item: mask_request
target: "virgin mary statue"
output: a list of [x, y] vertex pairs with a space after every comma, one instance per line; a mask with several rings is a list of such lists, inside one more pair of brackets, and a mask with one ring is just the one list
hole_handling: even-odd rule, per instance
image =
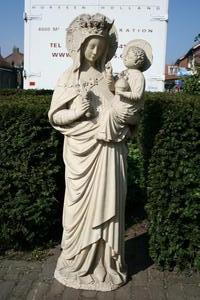
[[98, 129], [104, 120], [103, 116], [113, 105], [113, 94], [110, 90], [110, 84], [105, 65], [114, 56], [117, 46], [117, 35], [113, 23], [101, 14], [91, 15], [84, 14], [77, 17], [70, 25], [67, 31], [67, 44], [68, 50], [73, 60], [73, 65], [59, 79], [53, 95], [51, 106], [49, 112], [49, 119], [53, 127], [64, 135], [63, 155], [65, 166], [65, 178], [66, 186], [63, 213], [63, 234], [61, 246], [62, 250], [56, 266], [55, 277], [59, 282], [66, 286], [81, 289], [105, 291], [113, 290], [126, 283], [126, 268], [124, 260], [124, 213], [126, 193], [126, 164], [127, 152], [126, 137], [129, 130], [123, 126], [122, 131], [110, 120], [110, 131], [117, 131], [117, 138], [108, 141], [98, 138]]

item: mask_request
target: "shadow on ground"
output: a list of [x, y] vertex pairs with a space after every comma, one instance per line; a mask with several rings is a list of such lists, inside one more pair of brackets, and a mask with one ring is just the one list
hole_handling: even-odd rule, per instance
[[148, 251], [148, 242], [149, 238], [147, 232], [136, 237], [130, 239], [125, 242], [125, 257], [126, 263], [128, 267], [128, 272], [129, 280], [131, 280], [131, 276], [132, 276], [137, 273], [146, 269], [153, 264], [153, 262], [150, 257]]
[[133, 275], [137, 274], [137, 273], [146, 269], [154, 263], [149, 256], [149, 237], [147, 231], [148, 224], [146, 211], [145, 210], [145, 202], [141, 201], [140, 203], [136, 203], [129, 201], [126, 207], [126, 215], [125, 219], [126, 235], [128, 237], [125, 243], [125, 258], [128, 269], [129, 281]]

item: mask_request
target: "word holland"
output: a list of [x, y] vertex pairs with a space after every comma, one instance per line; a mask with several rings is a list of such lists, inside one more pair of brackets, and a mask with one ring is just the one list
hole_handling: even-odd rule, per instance
[[36, 9], [38, 8], [43, 9], [47, 8], [51, 9], [55, 8], [60, 9], [66, 8], [64, 9], [86, 9], [90, 6], [96, 6], [102, 10], [110, 8], [111, 10], [118, 9], [122, 10], [125, 9], [132, 10], [134, 9], [139, 11], [142, 10], [149, 10], [153, 9], [160, 10], [160, 6], [152, 5], [118, 5], [112, 6], [108, 5], [104, 6], [96, 5], [88, 5], [84, 6], [80, 5], [34, 5], [33, 4], [32, 9]]

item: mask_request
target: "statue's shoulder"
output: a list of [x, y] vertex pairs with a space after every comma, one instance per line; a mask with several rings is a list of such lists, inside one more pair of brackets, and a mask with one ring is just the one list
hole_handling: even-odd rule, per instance
[[72, 72], [72, 68], [73, 67], [69, 68], [62, 73], [57, 82], [56, 86], [60, 86], [65, 87], [68, 82], [70, 77], [71, 77]]

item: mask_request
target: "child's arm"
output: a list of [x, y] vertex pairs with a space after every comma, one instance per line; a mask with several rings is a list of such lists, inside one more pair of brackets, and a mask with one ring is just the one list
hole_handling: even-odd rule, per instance
[[116, 95], [120, 95], [128, 99], [133, 100], [134, 99], [131, 91], [124, 91], [116, 90], [115, 93]]

